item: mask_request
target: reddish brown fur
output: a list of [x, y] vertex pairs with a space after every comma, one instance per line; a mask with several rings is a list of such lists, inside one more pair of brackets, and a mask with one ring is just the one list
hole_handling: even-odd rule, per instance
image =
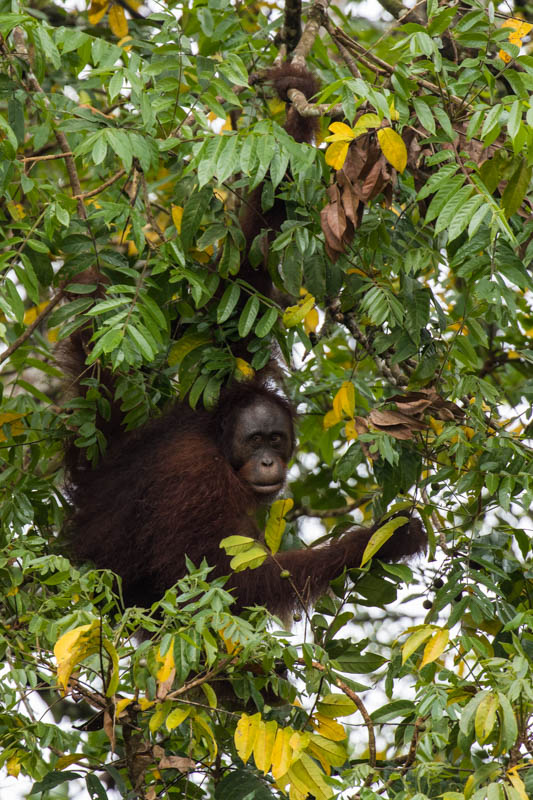
[[[98, 468], [78, 466], [70, 471], [70, 494], [75, 510], [69, 525], [74, 553], [79, 561], [90, 560], [98, 567], [111, 569], [121, 576], [126, 603], [147, 605], [156, 600], [185, 573], [185, 555], [198, 565], [204, 557], [213, 568], [213, 576], [230, 575], [229, 584], [236, 592], [238, 607], [256, 604], [264, 605], [275, 613], [286, 616], [303, 601], [305, 606], [325, 591], [329, 582], [347, 567], [359, 566], [364, 549], [373, 529], [355, 529], [326, 546], [280, 553], [255, 570], [231, 574], [229, 559], [219, 545], [222, 538], [235, 534], [261, 538], [252, 515], [260, 503], [249, 487], [240, 479], [225, 456], [240, 409], [260, 398], [268, 397], [290, 413], [289, 405], [275, 393], [259, 385], [249, 384], [227, 390], [215, 412], [194, 411], [179, 402], [164, 416], [136, 431], [118, 438]], [[421, 552], [425, 547], [425, 534], [419, 520], [413, 520], [397, 532], [379, 553], [380, 557], [392, 561]], [[291, 579], [281, 577], [282, 569], [290, 571]]]

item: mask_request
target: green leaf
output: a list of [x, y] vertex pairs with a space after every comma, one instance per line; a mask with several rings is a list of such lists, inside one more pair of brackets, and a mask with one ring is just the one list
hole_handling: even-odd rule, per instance
[[245, 305], [240, 316], [238, 326], [238, 333], [241, 338], [245, 338], [250, 333], [260, 308], [260, 301], [256, 295], [251, 295]]
[[133, 157], [134, 155], [129, 137], [126, 132], [121, 130], [108, 128], [105, 132], [106, 138], [110, 146], [115, 153], [122, 161], [124, 168], [127, 172], [131, 169]]
[[183, 247], [185, 251], [192, 247], [194, 242], [194, 238], [201, 224], [204, 215], [210, 203], [212, 196], [212, 191], [207, 187], [199, 191], [194, 192], [187, 201], [185, 205], [181, 222], [181, 238]]
[[255, 328], [255, 335], [259, 338], [265, 337], [271, 330], [278, 318], [278, 312], [276, 308], [269, 308], [263, 315], [258, 322]]
[[450, 227], [453, 220], [458, 212], [468, 200], [474, 191], [472, 185], [466, 185], [448, 199], [445, 205], [439, 214], [435, 226], [435, 232], [436, 234]]
[[436, 133], [435, 121], [429, 105], [421, 98], [417, 97], [413, 97], [413, 103], [417, 117], [424, 128], [432, 134]]
[[455, 195], [464, 184], [465, 178], [462, 174], [445, 180], [432, 199], [428, 208], [425, 219], [426, 224], [437, 218], [443, 208], [451, 197]]
[[522, 104], [520, 100], [515, 100], [512, 104], [509, 113], [507, 123], [507, 127], [510, 138], [514, 141], [520, 130], [522, 119]]
[[217, 65], [218, 70], [231, 82], [237, 85], [244, 86], [248, 86], [249, 78], [244, 62], [235, 53], [227, 52], [225, 54], [224, 60]]
[[[472, 220], [473, 216], [480, 206], [485, 204], [485, 200], [483, 196], [479, 195], [475, 195], [465, 201], [457, 210], [456, 214], [453, 216], [448, 228], [448, 242], [453, 241], [462, 233]], [[485, 211], [483, 218], [486, 213], [487, 207], [485, 206]]]
[[217, 323], [221, 324], [227, 320], [231, 315], [237, 304], [239, 299], [241, 290], [239, 284], [230, 284], [225, 290], [217, 308]]
[[527, 192], [531, 178], [532, 171], [532, 167], [528, 165], [526, 159], [522, 159], [515, 172], [509, 181], [503, 193], [501, 202], [504, 210], [506, 218], [510, 218], [521, 206]]
[[518, 727], [515, 715], [512, 707], [507, 696], [498, 690], [497, 695], [500, 703], [501, 715], [500, 727], [501, 729], [500, 738], [501, 752], [507, 752], [512, 748], [516, 741], [518, 736]]
[[334, 719], [338, 717], [349, 716], [357, 710], [355, 703], [344, 694], [331, 693], [326, 695], [317, 702], [317, 711], [329, 719]]
[[239, 161], [238, 148], [240, 144], [240, 140], [237, 134], [222, 137], [225, 145], [217, 151], [216, 169], [215, 172], [220, 183], [222, 183], [231, 175], [238, 170]]

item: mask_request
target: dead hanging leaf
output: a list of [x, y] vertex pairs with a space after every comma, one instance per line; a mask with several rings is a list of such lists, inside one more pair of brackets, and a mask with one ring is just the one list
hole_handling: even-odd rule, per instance
[[465, 417], [465, 412], [457, 405], [451, 401], [444, 400], [432, 386], [418, 391], [413, 391], [403, 395], [396, 395], [390, 398], [390, 402], [394, 402], [399, 410], [408, 414], [420, 415], [426, 413], [438, 419], [446, 421], [460, 421]]
[[107, 709], [104, 712], [103, 723], [103, 727], [104, 731], [108, 738], [110, 742], [111, 748], [111, 752], [114, 753], [116, 741], [115, 740], [115, 727], [113, 718]]
[[413, 438], [416, 431], [424, 430], [428, 427], [416, 419], [400, 413], [392, 411], [382, 411], [372, 410], [368, 416], [369, 421], [375, 429], [382, 431], [399, 440], [408, 440]]
[[160, 760], [158, 765], [160, 769], [176, 769], [182, 773], [186, 773], [195, 769], [196, 763], [190, 758], [178, 756], [163, 756]]
[[[354, 233], [361, 223], [364, 210], [364, 205], [380, 194], [384, 195], [386, 203], [392, 202], [392, 185], [395, 175], [380, 148], [374, 133], [363, 133], [351, 142], [342, 168], [337, 171], [334, 182], [328, 189], [329, 202], [321, 212], [321, 224], [325, 237], [328, 256], [335, 262], [339, 254], [345, 252], [353, 240]], [[363, 126], [360, 131], [369, 130]], [[370, 118], [375, 115], [365, 115]]]

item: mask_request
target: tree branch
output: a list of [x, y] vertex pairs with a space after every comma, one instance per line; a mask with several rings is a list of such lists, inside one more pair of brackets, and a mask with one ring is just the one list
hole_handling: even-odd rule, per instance
[[0, 364], [7, 360], [32, 334], [34, 331], [40, 324], [51, 312], [64, 296], [64, 290], [62, 287], [51, 299], [47, 306], [40, 312], [34, 321], [24, 331], [0, 356]]

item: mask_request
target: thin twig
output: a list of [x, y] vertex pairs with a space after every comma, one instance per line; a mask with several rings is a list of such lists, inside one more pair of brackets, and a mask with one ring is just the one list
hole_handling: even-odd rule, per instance
[[34, 331], [40, 324], [51, 312], [64, 296], [64, 289], [62, 288], [53, 296], [48, 304], [38, 315], [34, 321], [24, 331], [0, 356], [0, 364], [7, 360], [32, 334]]
[[[74, 159], [65, 134], [56, 127], [58, 121], [54, 120], [56, 124], [53, 129], [54, 135], [65, 158], [65, 162], [73, 195], [77, 198], [77, 202], [78, 214], [82, 219], [87, 220], [87, 212], [81, 198], [81, 186]], [[52, 111], [51, 104], [46, 94], [40, 85], [32, 69], [31, 60], [29, 56], [23, 31], [19, 28], [13, 29], [13, 38], [17, 48], [18, 56], [21, 60], [24, 60], [27, 66], [27, 78], [25, 82], [28, 89], [33, 91], [42, 95], [45, 106]]]
[[38, 156], [31, 156], [25, 157], [18, 159], [24, 163], [44, 161], [48, 160], [52, 160], [65, 158], [74, 156], [70, 150], [69, 152]]
[[73, 198], [77, 200], [82, 199], [86, 199], [94, 196], [100, 193], [117, 181], [125, 174], [125, 169], [121, 169], [105, 182], [95, 189], [83, 193], [79, 195], [75, 195]]
[[[347, 695], [354, 703], [362, 716], [368, 731], [368, 735], [369, 763], [370, 767], [375, 768], [377, 755], [374, 725], [372, 720], [362, 700], [345, 682], [335, 675], [331, 675], [337, 687]], [[322, 672], [326, 672], [327, 668], [319, 662], [312, 661], [312, 667]], [[306, 666], [304, 659], [300, 658], [297, 662]]]

